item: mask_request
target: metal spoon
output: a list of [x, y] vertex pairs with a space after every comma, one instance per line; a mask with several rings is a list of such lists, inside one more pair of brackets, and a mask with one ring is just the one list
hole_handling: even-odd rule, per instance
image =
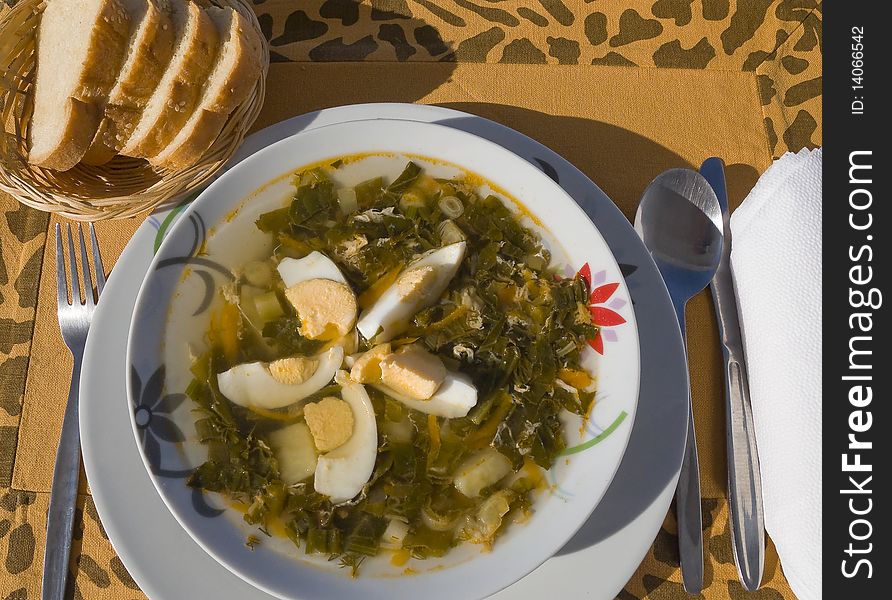
[[[718, 268], [723, 248], [723, 232], [721, 208], [713, 189], [699, 173], [686, 169], [671, 169], [656, 177], [644, 192], [635, 218], [635, 228], [650, 252], [664, 280], [676, 310], [681, 332], [685, 337], [685, 307], [688, 300], [707, 286]], [[702, 520], [699, 471], [692, 406], [689, 399], [689, 422], [685, 452], [676, 493], [679, 546], [684, 589], [694, 595], [702, 590], [704, 576]]]

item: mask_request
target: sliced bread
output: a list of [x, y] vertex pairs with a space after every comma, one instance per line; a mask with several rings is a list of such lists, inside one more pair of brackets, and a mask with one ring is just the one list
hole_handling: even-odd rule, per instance
[[156, 155], [164, 149], [176, 135], [197, 107], [206, 81], [213, 67], [219, 43], [219, 36], [215, 26], [206, 13], [193, 2], [174, 2], [173, 19], [177, 41], [173, 52], [173, 56], [153, 93], [149, 99], [132, 134], [119, 152], [124, 155], [146, 158]]
[[37, 33], [37, 68], [34, 89], [34, 108], [29, 130], [30, 146], [28, 159], [30, 163], [57, 170], [68, 170], [77, 164], [89, 147], [102, 117], [103, 106], [123, 63], [131, 27], [131, 19], [119, 0], [48, 0]]
[[260, 54], [261, 43], [255, 31], [244, 16], [231, 8], [210, 7], [205, 10], [217, 28], [221, 41], [215, 65], [204, 88], [198, 107], [169, 145], [156, 155], [148, 158], [153, 165], [171, 169], [184, 168], [194, 163], [211, 145], [223, 128], [230, 113], [247, 98], [256, 82], [261, 70]]
[[137, 124], [144, 108], [158, 84], [173, 54], [174, 42], [174, 29], [171, 17], [171, 5], [169, 0], [122, 0], [135, 23], [129, 42], [128, 51], [119, 75], [109, 94], [102, 121], [82, 162], [93, 165], [105, 164], [123, 148]]

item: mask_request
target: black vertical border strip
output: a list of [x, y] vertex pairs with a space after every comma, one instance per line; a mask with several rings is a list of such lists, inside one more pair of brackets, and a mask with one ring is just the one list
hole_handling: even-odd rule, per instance
[[[892, 534], [888, 528], [892, 426], [888, 381], [890, 374], [889, 321], [884, 303], [889, 301], [888, 273], [892, 268], [892, 256], [889, 251], [889, 180], [892, 176], [890, 123], [889, 64], [892, 46], [887, 2], [847, 2], [835, 0], [823, 3], [824, 127], [823, 191], [824, 198], [823, 345], [823, 464], [823, 597], [831, 600], [890, 598], [892, 587], [885, 581], [892, 567], [889, 550]], [[844, 465], [859, 462], [871, 468], [864, 471], [846, 470]], [[853, 89], [858, 70], [863, 69], [862, 89]], [[850, 171], [850, 160], [873, 168]], [[857, 43], [863, 44], [863, 65], [858, 66]], [[850, 436], [871, 447], [852, 448]], [[863, 102], [863, 114], [854, 114], [855, 101]], [[851, 369], [850, 358], [865, 368]], [[844, 379], [853, 376], [870, 377], [862, 381]], [[870, 353], [852, 355], [852, 347]], [[866, 401], [868, 386], [873, 400]], [[876, 306], [855, 306], [867, 302]]]

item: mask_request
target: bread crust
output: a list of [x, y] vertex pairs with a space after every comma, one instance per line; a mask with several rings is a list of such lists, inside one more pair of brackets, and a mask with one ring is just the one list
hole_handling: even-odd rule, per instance
[[110, 91], [104, 114], [90, 147], [82, 160], [86, 164], [101, 165], [112, 159], [124, 146], [136, 127], [144, 109], [159, 82], [173, 55], [175, 32], [169, 13], [169, 5], [162, 7], [154, 0], [144, 0], [147, 4], [143, 20], [134, 27], [134, 36], [139, 35], [139, 39], [135, 39], [131, 55], [123, 66], [118, 79]]
[[183, 169], [195, 163], [214, 142], [224, 127], [228, 119], [228, 115], [204, 110], [200, 110], [199, 114], [195, 115], [195, 124], [190, 135], [180, 144], [173, 148], [150, 160], [151, 164], [166, 169]]
[[[213, 22], [196, 4], [189, 2], [187, 9], [195, 24], [189, 39], [184, 60], [175, 73], [165, 74], [145, 110], [133, 136], [121, 150], [122, 154], [135, 157], [148, 158], [161, 152], [174, 138], [197, 107], [205, 81], [213, 66], [219, 44], [219, 37]], [[156, 98], [159, 93], [165, 96]], [[164, 81], [169, 75], [172, 79]]]
[[[230, 29], [235, 48], [235, 55], [232, 69], [227, 73], [224, 81], [212, 83], [218, 88], [212, 97], [205, 97], [194, 115], [189, 118], [184, 128], [171, 142], [168, 146], [149, 160], [153, 165], [168, 169], [177, 169], [184, 168], [196, 162], [213, 143], [224, 127], [230, 113], [247, 98], [254, 87], [261, 70], [260, 55], [261, 43], [247, 19], [234, 9]], [[219, 56], [217, 60], [225, 60], [226, 56]]]
[[[103, 104], [116, 79], [126, 52], [126, 46], [132, 25], [130, 17], [118, 0], [100, 0], [101, 4], [93, 27], [91, 31], [82, 71], [74, 85], [69, 98], [62, 100], [62, 108], [54, 98], [51, 105], [64, 112], [60, 126], [45, 126], [54, 139], [42, 150], [34, 151], [33, 135], [35, 121], [45, 120], [49, 123], [54, 117], [50, 114], [42, 114], [35, 107], [30, 134], [28, 163], [56, 170], [65, 171], [75, 166], [87, 151], [101, 121]], [[36, 86], [40, 86], [40, 40], [43, 27], [38, 28], [38, 57]]]
[[41, 156], [35, 156], [33, 152], [29, 153], [28, 162], [46, 168], [61, 171], [69, 170], [78, 163], [86, 150], [86, 145], [82, 141], [93, 135], [101, 118], [101, 110], [97, 105], [72, 98], [66, 98], [64, 102], [65, 117], [64, 122], [64, 128], [60, 133], [61, 143], [57, 144], [47, 153]]

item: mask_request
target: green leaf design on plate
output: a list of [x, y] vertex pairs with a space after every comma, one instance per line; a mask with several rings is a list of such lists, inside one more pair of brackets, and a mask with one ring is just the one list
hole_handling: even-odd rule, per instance
[[179, 216], [192, 202], [199, 195], [200, 191], [196, 191], [190, 195], [167, 215], [157, 231], [153, 245], [153, 255], [157, 253], [159, 248], [172, 224], [176, 221]]
[[628, 415], [627, 411], [622, 411], [613, 422], [613, 423], [597, 436], [581, 444], [567, 448], [560, 455], [570, 455], [584, 451], [596, 445], [609, 436], [614, 431], [615, 431]]

